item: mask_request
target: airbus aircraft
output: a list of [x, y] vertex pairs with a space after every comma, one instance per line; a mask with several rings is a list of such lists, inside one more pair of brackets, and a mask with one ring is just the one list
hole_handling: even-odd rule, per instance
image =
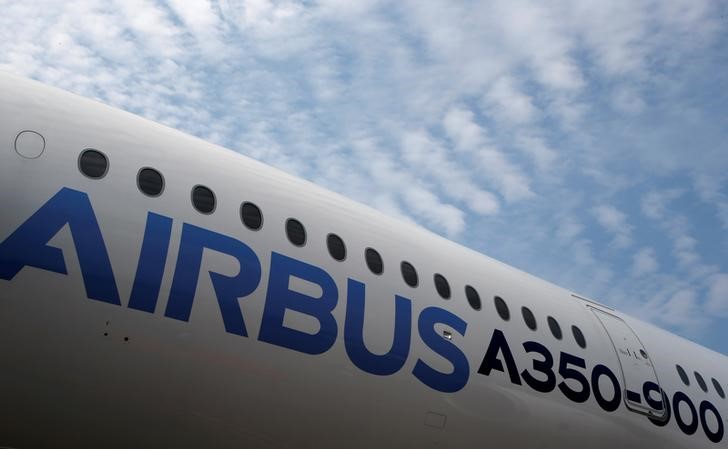
[[0, 84], [0, 447], [17, 448], [382, 448], [727, 448], [726, 436], [728, 364], [726, 357], [432, 234], [238, 154], [105, 105], [4, 73]]

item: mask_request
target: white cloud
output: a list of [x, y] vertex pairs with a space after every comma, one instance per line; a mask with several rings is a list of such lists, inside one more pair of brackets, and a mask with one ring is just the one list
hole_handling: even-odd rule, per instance
[[576, 220], [572, 217], [567, 217], [560, 223], [557, 229], [557, 235], [560, 240], [568, 242], [573, 240], [576, 237], [582, 233], [584, 229], [583, 225]]
[[695, 250], [697, 244], [697, 240], [690, 236], [684, 234], [676, 236], [674, 243], [674, 248], [676, 256], [681, 263], [687, 266], [694, 264], [700, 259]]
[[559, 159], [557, 151], [550, 147], [542, 138], [531, 135], [521, 135], [515, 139], [516, 145], [531, 159], [539, 172], [545, 174], [551, 172]]
[[641, 248], [633, 257], [632, 275], [639, 277], [652, 274], [658, 271], [659, 267], [658, 263], [656, 259], [654, 250], [651, 248]]
[[191, 1], [183, 0], [168, 0], [168, 4], [172, 8], [174, 12], [186, 26], [186, 31], [194, 37], [197, 43], [203, 51], [200, 53], [205, 57], [216, 62], [224, 58], [226, 54], [224, 45], [221, 39], [225, 24], [221, 19], [214, 9], [213, 4], [208, 0]]
[[181, 31], [172, 21], [163, 8], [153, 2], [145, 0], [114, 0], [114, 6], [121, 14], [120, 19], [128, 26], [128, 30], [134, 34], [139, 42], [143, 42], [144, 46], [138, 46], [137, 49], [149, 54], [153, 54], [157, 57], [172, 58], [181, 56], [183, 51], [180, 45]]
[[[254, 0], [227, 0], [219, 4], [221, 14], [225, 21], [240, 32], [239, 36], [259, 54], [267, 58], [281, 61], [305, 54], [310, 56], [312, 52], [322, 37], [317, 35], [314, 28], [316, 22], [315, 11], [313, 7], [308, 8], [301, 2], [296, 1]], [[312, 60], [319, 63], [318, 57]], [[309, 68], [310, 64], [300, 67]], [[250, 57], [255, 55], [246, 55]]]
[[[411, 173], [402, 169], [392, 156], [377, 149], [376, 140], [369, 138], [361, 138], [353, 143], [356, 159], [380, 188], [384, 187], [385, 191], [396, 192], [400, 199], [399, 203], [418, 218], [428, 224], [444, 231], [447, 236], [454, 237], [461, 233], [465, 227], [465, 213], [455, 206], [447, 202], [447, 200], [436, 195], [431, 187], [420, 181]], [[388, 204], [392, 204], [391, 200]]]
[[660, 307], [657, 312], [660, 320], [664, 323], [670, 325], [684, 328], [697, 329], [708, 324], [708, 319], [702, 312], [702, 308], [698, 302], [696, 293], [691, 290], [680, 290], [673, 295], [664, 303]]
[[670, 189], [662, 191], [651, 191], [644, 195], [641, 202], [642, 212], [648, 217], [654, 220], [657, 226], [665, 232], [672, 242], [672, 253], [682, 271], [693, 280], [700, 280], [716, 271], [715, 267], [704, 263], [697, 249], [698, 240], [692, 235], [690, 221], [687, 216], [673, 211], [674, 207], [669, 208], [670, 204], [685, 194], [683, 189]]
[[438, 183], [445, 194], [456, 200], [466, 203], [469, 209], [478, 214], [490, 215], [497, 212], [499, 208], [499, 202], [493, 194], [480, 188], [472, 179], [471, 173], [460, 167], [454, 160], [454, 155], [446, 153], [440, 143], [433, 142], [431, 137], [424, 131], [407, 132], [402, 139], [402, 148], [404, 160], [413, 166], [420, 177], [433, 179]]
[[619, 0], [607, 2], [593, 1], [570, 2], [569, 6], [574, 9], [565, 12], [571, 17], [573, 25], [586, 40], [600, 69], [611, 75], [617, 75], [644, 70], [646, 62], [645, 58], [648, 53], [651, 42], [648, 38], [649, 28], [649, 6], [647, 2], [634, 2], [626, 0]]
[[458, 107], [456, 108], [451, 108], [446, 114], [443, 119], [443, 125], [448, 135], [454, 142], [457, 149], [469, 151], [476, 150], [485, 144], [486, 137], [485, 132], [478, 124], [474, 122], [473, 112]]
[[471, 111], [459, 108], [451, 108], [444, 117], [443, 122], [446, 132], [458, 150], [466, 152], [472, 155], [474, 161], [485, 176], [485, 181], [493, 183], [507, 201], [515, 201], [525, 199], [533, 196], [528, 178], [506, 158], [502, 152], [493, 147], [488, 140], [484, 129], [476, 123]]
[[654, 219], [659, 219], [665, 217], [665, 210], [668, 204], [683, 195], [684, 191], [680, 189], [668, 189], [670, 190], [658, 191], [650, 191], [643, 196], [641, 202], [642, 212], [648, 217]]
[[442, 204], [438, 198], [430, 192], [418, 186], [409, 186], [403, 191], [403, 195], [408, 207], [410, 208], [421, 217], [429, 217], [439, 227], [444, 228], [447, 235], [452, 236], [459, 234], [464, 230], [465, 222], [465, 216], [463, 212], [454, 206], [446, 204]]
[[709, 290], [707, 304], [707, 311], [715, 316], [724, 318], [728, 317], [728, 274], [722, 273], [714, 276], [709, 279]]
[[508, 77], [501, 77], [493, 82], [484, 96], [483, 101], [492, 116], [499, 119], [516, 124], [526, 124], [531, 122], [537, 118], [538, 110], [534, 105], [531, 97], [527, 95], [521, 90], [517, 88], [514, 80]]
[[704, 174], [696, 176], [695, 183], [695, 188], [701, 199], [703, 201], [713, 206], [724, 230], [728, 230], [728, 195], [721, 190], [723, 182], [721, 178]]
[[592, 211], [598, 223], [607, 231], [614, 235], [614, 239], [612, 243], [615, 247], [620, 249], [628, 247], [632, 244], [632, 226], [628, 224], [626, 215], [613, 206], [609, 205], [601, 205], [593, 208]]
[[515, 52], [529, 62], [538, 81], [548, 88], [571, 91], [582, 88], [584, 83], [581, 73], [571, 54], [576, 44], [564, 31], [559, 19], [557, 10], [546, 8], [543, 4], [533, 1], [496, 1], [495, 12], [497, 19], [497, 29], [504, 34], [504, 38], [510, 50]]

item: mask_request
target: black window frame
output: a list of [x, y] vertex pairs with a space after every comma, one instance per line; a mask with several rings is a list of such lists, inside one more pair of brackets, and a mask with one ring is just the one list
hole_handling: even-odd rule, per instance
[[724, 390], [721, 384], [715, 378], [711, 378], [712, 383], [714, 388], [719, 396], [723, 399], [725, 399], [726, 395]]
[[534, 314], [531, 309], [525, 306], [521, 306], [521, 314], [525, 324], [532, 331], [536, 331], [538, 327], [537, 321]]
[[[335, 260], [341, 262], [347, 259], [347, 248], [345, 243], [341, 237], [337, 234], [333, 233], [329, 233], [326, 238], [326, 242], [327, 250], [330, 256]], [[335, 249], [340, 249], [343, 253], [342, 257], [338, 257], [334, 253]], [[332, 245], [332, 241], [336, 241], [336, 244]], [[332, 247], [335, 247], [333, 250]]]
[[381, 276], [384, 272], [384, 260], [377, 250], [371, 247], [367, 247], [364, 251], [364, 262], [372, 273]]
[[[264, 217], [261, 208], [254, 203], [249, 201], [244, 201], [246, 202], [241, 203], [240, 210], [240, 218], [243, 225], [248, 229], [252, 231], [258, 231], [262, 229], [264, 224]], [[260, 221], [257, 227], [250, 225], [246, 219], [246, 217], [250, 217], [250, 214], [244, 213], [247, 205], [249, 210], [251, 207], [256, 211]]]
[[466, 298], [470, 307], [474, 310], [478, 311], [482, 309], [482, 301], [480, 296], [478, 292], [474, 287], [470, 285], [466, 285], [464, 289]]
[[582, 348], [582, 349], [586, 349], [587, 345], [587, 342], [585, 336], [579, 327], [575, 325], [572, 325], [571, 328], [572, 334], [578, 346]]
[[493, 299], [495, 308], [500, 318], [504, 321], [510, 321], [511, 316], [509, 307], [504, 299], [500, 296], [496, 295]]
[[552, 335], [558, 340], [563, 340], [563, 331], [558, 321], [552, 316], [547, 316], [547, 323]]
[[435, 273], [433, 276], [433, 281], [437, 292], [439, 296], [443, 299], [447, 300], [451, 299], [452, 295], [452, 291], [450, 285], [445, 276], [439, 273]]
[[[197, 184], [191, 190], [191, 201], [194, 209], [198, 212], [204, 215], [212, 215], [216, 211], [217, 207], [217, 199], [216, 195], [213, 190], [205, 185]], [[212, 208], [210, 211], [206, 211], [200, 210], [196, 201], [195, 193], [199, 190], [203, 189], [209, 191], [212, 196]]]
[[[289, 217], [285, 223], [285, 231], [287, 238], [291, 244], [297, 247], [303, 247], [306, 245], [308, 236], [307, 237], [307, 232], [305, 227], [301, 221], [293, 217]], [[292, 235], [296, 235], [297, 230], [293, 230], [291, 226], [296, 226], [300, 226], [300, 230], [303, 237], [303, 240], [298, 244], [292, 237]]]
[[[86, 177], [93, 180], [100, 180], [106, 177], [109, 172], [110, 168], [110, 161], [108, 157], [105, 153], [97, 149], [93, 148], [86, 148], [80, 152], [77, 162], [78, 170]], [[97, 176], [93, 176], [87, 173], [84, 168], [83, 160], [84, 156], [91, 153], [95, 153], [101, 156], [105, 163], [104, 170], [101, 174]]]
[[[364, 262], [372, 273], [381, 276], [384, 272], [384, 260], [377, 250], [371, 247], [367, 247], [364, 251]], [[375, 263], [374, 267], [371, 266]]]
[[384, 271], [384, 264], [383, 259], [381, 255], [378, 251], [371, 247], [367, 247], [364, 252], [365, 263], [369, 270], [374, 274], [378, 276], [382, 275]]
[[407, 261], [402, 261], [400, 264], [400, 269], [402, 277], [404, 281], [409, 287], [414, 288], [418, 287], [419, 283], [419, 276], [417, 271], [413, 264]]
[[[137, 174], [137, 186], [140, 192], [146, 196], [153, 198], [157, 198], [161, 196], [164, 192], [166, 187], [166, 182], [164, 177], [160, 171], [152, 167], [147, 166], [140, 168]], [[142, 172], [152, 172], [158, 176], [161, 182], [160, 190], [156, 194], [148, 192], [142, 187]]]
[[678, 374], [678, 375], [685, 386], [690, 386], [690, 381], [689, 377], [686, 372], [681, 365], [677, 364], [676, 365], [676, 370]]
[[707, 393], [708, 389], [707, 384], [704, 378], [699, 372], [695, 371], [694, 370], [694, 375], [698, 385], [701, 390]]

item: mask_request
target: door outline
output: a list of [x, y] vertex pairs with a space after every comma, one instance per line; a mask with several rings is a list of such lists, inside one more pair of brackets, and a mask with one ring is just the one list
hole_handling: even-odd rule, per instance
[[[661, 421], [667, 419], [668, 413], [658, 376], [650, 355], [646, 350], [642, 342], [637, 334], [627, 322], [615, 314], [597, 307], [587, 304], [587, 308], [591, 310], [608, 337], [619, 363], [621, 376], [623, 384], [622, 399], [628, 410]], [[641, 401], [643, 390], [641, 383], [639, 391], [630, 390], [624, 361], [627, 357], [648, 362], [654, 377], [654, 382], [658, 385], [662, 406], [662, 410], [657, 410], [650, 407]], [[612, 324], [623, 325], [624, 329], [629, 332], [639, 346], [631, 349], [627, 348], [620, 352], [620, 346], [615, 340], [618, 336], [614, 329], [610, 332], [608, 325], [603, 319], [602, 315], [608, 320], [612, 320]], [[637, 355], [638, 351], [647, 354], [647, 358], [643, 358]], [[635, 369], [631, 369], [631, 374], [635, 373]], [[644, 382], [652, 379], [643, 379]], [[627, 333], [627, 337], [631, 336]]]

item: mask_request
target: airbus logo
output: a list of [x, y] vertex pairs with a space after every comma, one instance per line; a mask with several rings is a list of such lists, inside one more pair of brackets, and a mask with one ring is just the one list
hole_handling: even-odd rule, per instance
[[[343, 328], [343, 339], [347, 356], [358, 369], [373, 375], [386, 376], [400, 372], [411, 355], [413, 323], [416, 317], [417, 337], [432, 351], [449, 362], [453, 369], [447, 372], [438, 371], [419, 357], [410, 373], [427, 387], [443, 393], [454, 393], [463, 389], [470, 380], [470, 362], [453, 337], [453, 331], [465, 337], [468, 324], [452, 312], [436, 306], [425, 307], [415, 318], [411, 299], [395, 294], [394, 328], [391, 347], [385, 354], [374, 354], [364, 344], [366, 284], [353, 278], [346, 279], [346, 307], [343, 327], [332, 314], [342, 296], [333, 277], [319, 266], [273, 251], [270, 255], [270, 267], [265, 289], [265, 302], [257, 340], [310, 355], [326, 353], [334, 346]], [[520, 370], [514, 348], [500, 329], [494, 329], [476, 373], [484, 378], [502, 372], [512, 384], [548, 394], [557, 390], [569, 401], [579, 404], [593, 399], [605, 413], [615, 412], [623, 403], [623, 395], [661, 413], [647, 418], [656, 426], [665, 427], [672, 419], [684, 434], [693, 436], [701, 426], [709, 441], [720, 443], [724, 436], [724, 422], [717, 408], [708, 400], [695, 402], [683, 392], [677, 391], [671, 396], [653, 381], [645, 381], [641, 392], [624, 390], [614, 370], [601, 363], [588, 368], [584, 358], [562, 351], [555, 357], [549, 348], [535, 340], [522, 343], [524, 357], [531, 358], [531, 368]], [[87, 193], [64, 187], [44, 204], [0, 244], [0, 279], [10, 281], [27, 266], [64, 275], [68, 274], [63, 251], [47, 244], [61, 229], [68, 226], [78, 258], [87, 298], [120, 307], [122, 303], [104, 239]], [[240, 266], [235, 276], [209, 271], [225, 332], [243, 337], [250, 337], [239, 302], [254, 293], [263, 284], [261, 259], [250, 247], [238, 239], [184, 222], [173, 277], [164, 312], [165, 317], [186, 322], [190, 319], [200, 277], [204, 250], [210, 250], [232, 257]], [[152, 315], [157, 309], [172, 233], [173, 218], [148, 211], [136, 272], [126, 307]], [[310, 333], [286, 326], [284, 320], [287, 310], [308, 316], [319, 324], [318, 331]], [[321, 294], [313, 297], [290, 288], [292, 278], [319, 286]], [[435, 327], [447, 326], [447, 334], [439, 334]]]
[[[65, 275], [67, 271], [62, 251], [47, 244], [67, 224], [73, 239], [88, 298], [118, 306], [122, 304], [102, 233], [87, 193], [63, 187], [0, 245], [0, 279], [11, 280], [25, 267], [33, 267]], [[321, 267], [272, 251], [265, 304], [258, 340], [307, 354], [322, 354], [335, 344], [340, 328], [332, 312], [341, 297], [334, 279]], [[254, 292], [261, 282], [262, 273], [260, 259], [252, 249], [240, 240], [184, 222], [172, 284], [164, 315], [175, 320], [189, 321], [200, 275], [203, 251], [207, 249], [231, 256], [240, 264], [239, 274], [231, 277], [212, 272], [208, 273], [215, 291], [225, 331], [248, 338], [247, 327], [238, 301]], [[395, 296], [395, 316], [393, 344], [386, 354], [375, 354], [366, 349], [363, 338], [366, 284], [354, 279], [347, 279], [347, 307], [343, 328], [346, 353], [353, 364], [365, 372], [377, 375], [391, 375], [401, 370], [410, 354], [413, 313], [411, 300], [400, 295]], [[419, 358], [411, 373], [425, 385], [438, 391], [451, 393], [461, 390], [468, 382], [470, 368], [466, 356], [452, 341], [442, 338], [435, 330], [436, 324], [444, 325], [465, 336], [467, 322], [447, 310], [435, 306], [423, 309], [417, 318], [418, 336], [427, 346], [452, 364], [452, 372], [444, 373], [436, 370]], [[154, 313], [157, 306], [172, 230], [172, 218], [149, 212], [132, 290], [127, 307], [147, 313]], [[316, 319], [321, 328], [312, 334], [285, 326], [283, 317], [288, 309]], [[320, 297], [312, 297], [290, 289], [289, 281], [293, 277], [318, 285], [321, 291]]]

